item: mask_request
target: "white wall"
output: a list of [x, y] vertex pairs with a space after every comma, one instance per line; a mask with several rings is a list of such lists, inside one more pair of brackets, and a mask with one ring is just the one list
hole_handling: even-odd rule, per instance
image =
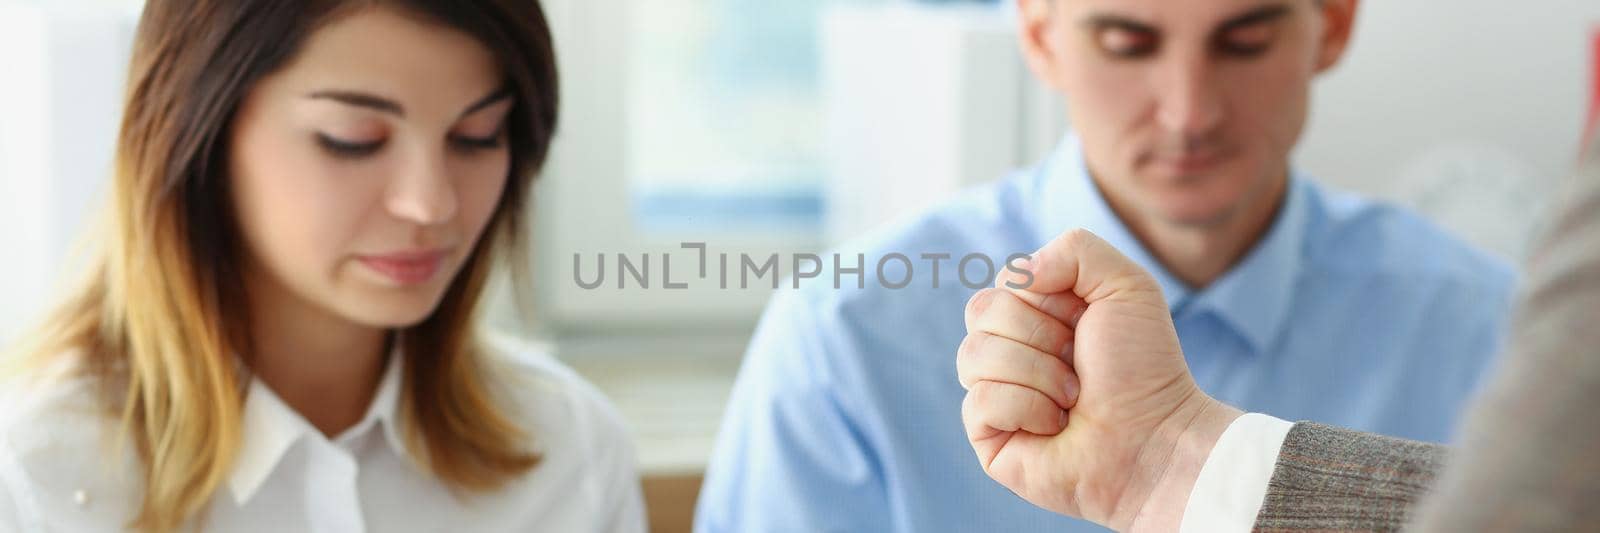
[[79, 242], [86, 223], [103, 198], [101, 191], [109, 176], [124, 79], [136, 16], [127, 8], [79, 2], [0, 2], [0, 101], [0, 229], [0, 247], [5, 256], [0, 275], [0, 344], [5, 342], [40, 313], [55, 293], [68, 252]]
[[1370, 191], [1389, 191], [1393, 170], [1428, 149], [1451, 144], [1483, 142], [1504, 149], [1527, 161], [1545, 176], [1561, 173], [1574, 161], [1590, 83], [1589, 35], [1600, 26], [1600, 3], [1592, 0], [1545, 0], [1537, 2], [1508, 2], [1500, 0], [1389, 0], [1363, 2], [1355, 43], [1343, 65], [1318, 84], [1311, 126], [1300, 153], [1303, 164], [1331, 181]]
[[1538, 223], [1544, 194], [1552, 181], [1563, 177], [1575, 161], [1592, 81], [1591, 36], [1600, 25], [1600, 3], [1593, 0], [1545, 0], [1537, 2], [1508, 2], [1501, 0], [1385, 0], [1363, 2], [1355, 42], [1344, 64], [1317, 84], [1309, 129], [1296, 156], [1300, 165], [1324, 181], [1411, 204], [1477, 243], [1510, 257], [1520, 256], [1528, 232]]

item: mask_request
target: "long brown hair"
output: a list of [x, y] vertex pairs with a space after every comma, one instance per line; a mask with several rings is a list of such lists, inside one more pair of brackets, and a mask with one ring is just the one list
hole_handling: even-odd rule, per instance
[[227, 476], [241, 441], [243, 374], [236, 356], [251, 347], [240, 274], [239, 234], [229, 201], [227, 135], [244, 94], [259, 80], [286, 64], [315, 29], [361, 6], [390, 5], [474, 36], [497, 55], [515, 104], [507, 119], [512, 173], [485, 234], [431, 316], [398, 337], [407, 360], [401, 404], [406, 438], [417, 462], [454, 489], [489, 490], [537, 465], [538, 458], [525, 448], [526, 434], [496, 402], [487, 382], [483, 352], [473, 333], [477, 306], [495, 259], [518, 258], [523, 208], [533, 177], [543, 164], [557, 118], [557, 75], [549, 28], [536, 0], [148, 0], [138, 26], [116, 156], [111, 204], [86, 283], [58, 307], [22, 350], [35, 363], [71, 356], [104, 386], [106, 405], [122, 417], [122, 436], [133, 444], [143, 468], [143, 499], [131, 527], [148, 530], [173, 530], [197, 515]]

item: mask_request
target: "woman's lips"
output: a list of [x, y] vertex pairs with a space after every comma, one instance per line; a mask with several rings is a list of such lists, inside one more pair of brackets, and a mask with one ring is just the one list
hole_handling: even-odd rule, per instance
[[433, 279], [448, 256], [448, 252], [443, 250], [425, 251], [405, 252], [377, 255], [358, 256], [358, 260], [369, 268], [403, 286], [423, 284]]

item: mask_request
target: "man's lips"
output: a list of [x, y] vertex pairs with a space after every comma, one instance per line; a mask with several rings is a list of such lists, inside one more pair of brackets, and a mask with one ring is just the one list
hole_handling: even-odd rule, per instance
[[1155, 156], [1149, 161], [1152, 166], [1162, 171], [1178, 175], [1184, 175], [1200, 173], [1213, 169], [1226, 159], [1226, 154], [1220, 151], [1209, 151], [1175, 155]]
[[429, 250], [427, 251], [409, 251], [372, 255], [362, 255], [357, 257], [358, 261], [369, 268], [401, 285], [413, 285], [425, 283], [436, 276], [448, 255], [448, 250]]

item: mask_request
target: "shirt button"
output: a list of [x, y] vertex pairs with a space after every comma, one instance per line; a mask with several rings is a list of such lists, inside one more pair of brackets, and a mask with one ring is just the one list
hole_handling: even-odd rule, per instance
[[84, 489], [79, 489], [73, 492], [73, 499], [76, 505], [80, 507], [85, 507], [88, 502], [88, 494]]

